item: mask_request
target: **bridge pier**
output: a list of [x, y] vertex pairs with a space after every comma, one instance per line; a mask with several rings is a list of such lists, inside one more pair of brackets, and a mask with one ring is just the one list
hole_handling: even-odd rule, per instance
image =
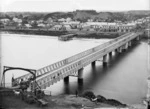
[[136, 39], [138, 42], [140, 40], [140, 36], [139, 35]]
[[132, 46], [132, 42], [130, 40], [128, 43], [129, 48], [130, 47]]
[[104, 67], [107, 66], [107, 54], [103, 56], [103, 65]]
[[90, 64], [93, 66], [95, 66], [96, 62], [95, 61]]
[[78, 83], [83, 83], [83, 72], [84, 68], [82, 68], [78, 70]]
[[126, 50], [126, 44], [122, 46], [122, 51], [125, 52]]
[[127, 42], [125, 48], [128, 49], [128, 45], [129, 46]]
[[112, 56], [112, 52], [109, 52], [109, 56], [111, 57]]
[[[113, 40], [108, 43], [105, 44], [88, 50], [83, 52], [78, 55], [75, 55], [70, 58], [66, 58], [66, 59], [53, 64], [42, 68], [37, 70], [35, 70], [36, 76], [38, 76], [36, 79], [37, 82], [40, 87], [41, 85], [41, 88], [44, 88], [49, 86], [49, 84], [51, 85], [54, 83], [56, 83], [59, 79], [63, 79], [64, 77], [64, 81], [66, 84], [69, 83], [69, 76], [77, 76], [76, 74], [73, 75], [72, 73], [78, 73], [78, 83], [83, 83], [83, 66], [84, 66], [88, 63], [89, 65], [89, 62], [94, 61], [90, 64], [95, 65], [96, 63], [96, 61], [93, 60], [101, 59], [103, 56], [103, 66], [106, 66], [108, 63], [108, 58], [111, 59], [110, 55], [112, 55], [112, 51], [114, 50], [118, 56], [118, 53], [122, 53], [123, 46], [126, 50], [128, 47], [129, 46], [137, 44], [134, 42], [139, 42], [135, 39], [138, 39], [142, 36], [139, 36], [139, 33], [131, 33], [123, 35], [122, 35], [121, 37]], [[25, 78], [31, 75], [29, 74], [26, 75], [28, 76], [22, 76], [14, 79], [17, 81], [21, 80], [21, 78]], [[44, 82], [48, 82], [49, 78], [52, 78], [50, 79], [52, 83], [52, 84], [50, 83], [47, 84]], [[51, 70], [54, 74], [55, 75], [50, 75]], [[95, 66], [94, 68], [93, 66], [93, 71], [96, 70]], [[3, 80], [3, 83], [5, 83], [5, 77]], [[34, 73], [31, 69], [31, 72], [29, 73]], [[58, 72], [59, 68], [61, 71]], [[28, 70], [29, 69], [25, 70], [28, 71]], [[78, 72], [75, 71], [79, 70], [78, 71]], [[85, 59], [86, 57], [86, 61]], [[6, 70], [8, 70], [7, 68]], [[127, 43], [129, 44], [126, 44]], [[110, 56], [107, 56], [108, 55]]]
[[116, 50], [115, 48], [115, 53], [117, 54], [119, 52], [118, 47]]
[[120, 47], [118, 49], [120, 54], [121, 52], [122, 54], [122, 47]]
[[67, 83], [69, 82], [69, 76], [68, 76], [64, 78], [64, 82]]
[[128, 48], [128, 43], [126, 43], [123, 47], [123, 51], [126, 51]]

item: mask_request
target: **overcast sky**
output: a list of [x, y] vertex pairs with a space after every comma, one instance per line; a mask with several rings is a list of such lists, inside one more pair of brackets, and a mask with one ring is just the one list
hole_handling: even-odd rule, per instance
[[73, 11], [77, 9], [93, 9], [99, 11], [118, 11], [135, 10], [149, 10], [150, 8], [150, 0], [0, 0], [0, 11], [6, 12], [7, 11], [15, 11], [19, 12], [26, 11], [30, 11], [35, 12], [33, 11], [40, 12], [46, 12], [63, 11]]

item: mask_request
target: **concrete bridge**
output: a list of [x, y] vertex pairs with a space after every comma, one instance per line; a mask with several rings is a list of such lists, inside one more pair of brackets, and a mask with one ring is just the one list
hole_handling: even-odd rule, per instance
[[[133, 41], [138, 40], [140, 40], [140, 38], [143, 33], [144, 32], [137, 32], [135, 33], [131, 32], [123, 35], [110, 41], [95, 47], [80, 53], [75, 55], [68, 58], [55, 63], [44, 67], [40, 69], [36, 70], [35, 75], [36, 75], [36, 84], [35, 83], [35, 82], [31, 83], [32, 87], [37, 88], [39, 88], [39, 86], [43, 89], [44, 89], [63, 79], [66, 81], [70, 80], [69, 79], [69, 76], [74, 75], [76, 75], [78, 78], [78, 82], [82, 82], [83, 78], [83, 73], [84, 67], [90, 64], [95, 65], [95, 61], [99, 59], [99, 58], [103, 58], [103, 66], [107, 66], [107, 61], [108, 61], [107, 57], [112, 55], [112, 52], [122, 53], [123, 50], [127, 50], [128, 48], [128, 47], [132, 46]], [[17, 78], [15, 78], [16, 81], [20, 81], [22, 79], [26, 80], [27, 79], [33, 74], [28, 73], [30, 74], [27, 74]]]

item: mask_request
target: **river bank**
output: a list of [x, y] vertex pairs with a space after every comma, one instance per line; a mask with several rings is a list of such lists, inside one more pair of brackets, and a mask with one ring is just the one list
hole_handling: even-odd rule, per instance
[[[90, 100], [86, 98], [78, 96], [77, 98], [75, 95], [58, 95], [56, 96], [45, 96], [44, 98], [48, 103], [48, 105], [46, 106], [44, 106], [45, 109], [50, 109], [48, 108], [53, 109], [82, 109], [82, 108], [86, 109], [103, 108], [107, 107], [116, 108], [116, 107], [119, 108], [125, 108], [124, 106], [108, 104], [109, 103], [97, 102], [98, 103], [93, 102]], [[37, 103], [31, 104], [26, 103], [25, 101], [21, 100], [21, 98], [17, 96], [6, 96], [1, 98], [1, 107], [3, 107], [3, 109], [42, 109], [43, 107], [40, 107]]]
[[[118, 86], [120, 84], [122, 85], [118, 87], [121, 87], [120, 89], [126, 90], [124, 92], [119, 95], [119, 93], [115, 90], [115, 92], [117, 92], [116, 94], [119, 96], [124, 95], [128, 98], [128, 97], [134, 97], [132, 95], [134, 95], [134, 93], [136, 93], [136, 95], [142, 95], [136, 91], [139, 91], [141, 89], [142, 93], [144, 89], [143, 87], [145, 85], [141, 84], [142, 82], [141, 80], [139, 80], [139, 78], [138, 78], [138, 81], [135, 81], [136, 84], [132, 84], [134, 81], [130, 81], [130, 80], [136, 80], [136, 77], [137, 75], [136, 74], [137, 74], [137, 72], [138, 72], [138, 76], [140, 76], [141, 77], [142, 75], [144, 75], [144, 71], [143, 70], [141, 71], [141, 69], [146, 69], [147, 67], [145, 68], [145, 67], [143, 67], [143, 66], [146, 66], [147, 64], [146, 65], [145, 64], [143, 65], [143, 62], [142, 61], [144, 57], [147, 57], [147, 55], [146, 56], [145, 55], [144, 56], [141, 53], [143, 53], [143, 51], [135, 52], [135, 54], [133, 56], [136, 57], [136, 55], [135, 54], [137, 54], [138, 55], [138, 57], [135, 59], [136, 61], [133, 61], [133, 62], [136, 62], [136, 63], [134, 63], [134, 66], [136, 66], [136, 64], [137, 62], [140, 62], [141, 63], [141, 65], [136, 67], [136, 69], [138, 69], [138, 71], [137, 70], [133, 77], [131, 75], [126, 78], [125, 77], [124, 75], [123, 76], [121, 75], [121, 77], [123, 77], [123, 78], [121, 78], [117, 76], [114, 73], [118, 71], [113, 72], [113, 75], [115, 75], [115, 77], [114, 78], [118, 77], [117, 78], [120, 78], [120, 80], [124, 80], [123, 78], [125, 78], [125, 83], [127, 83], [130, 84], [130, 86], [129, 86], [130, 88], [129, 89], [132, 89], [134, 93], [130, 92], [130, 91], [126, 91], [127, 88], [125, 89], [121, 87], [121, 86], [124, 86], [122, 84], [125, 84], [120, 82], [120, 81], [118, 82], [118, 79], [117, 79], [117, 82], [115, 84], [113, 84], [114, 81], [115, 81], [115, 79], [111, 80], [111, 81], [109, 81], [109, 84], [110, 84], [110, 82], [112, 83], [112, 87], [115, 87]], [[147, 44], [145, 44], [145, 42], [143, 43], [143, 42], [138, 43], [139, 46], [141, 46], [142, 45], [143, 47], [141, 48], [142, 50], [147, 51], [147, 49], [145, 50], [146, 47], [145, 45], [147, 45]], [[132, 70], [132, 72], [126, 70], [127, 68], [129, 68], [129, 67], [126, 67], [125, 72], [122, 71], [122, 70], [119, 72], [119, 75], [121, 73], [125, 74], [126, 72], [132, 73], [134, 71]], [[136, 84], [138, 83], [138, 84], [140, 84], [140, 88], [138, 87], [136, 88]], [[123, 65], [124, 68], [125, 66], [130, 65], [127, 63], [125, 65]], [[108, 84], [101, 83], [104, 84], [105, 86], [108, 86], [110, 87]], [[132, 52], [130, 50], [136, 50], [131, 48], [128, 51]], [[90, 81], [91, 83], [93, 83], [93, 81], [90, 81], [90, 79], [87, 80]], [[102, 87], [98, 87], [98, 89], [102, 89]], [[125, 59], [125, 60], [128, 60], [128, 62], [131, 62], [128, 59]], [[60, 90], [61, 89], [55, 88], [56, 90]], [[139, 56], [141, 56], [142, 55], [142, 57], [141, 58], [139, 58]], [[104, 72], [105, 74], [108, 74], [107, 72]], [[129, 92], [129, 93], [126, 94], [125, 92]], [[142, 75], [139, 75], [140, 73], [141, 72]], [[131, 85], [133, 86], [133, 89], [132, 89]], [[102, 94], [99, 92], [97, 94]], [[112, 72], [109, 72], [109, 74], [112, 73]], [[93, 90], [93, 92], [97, 92]], [[74, 90], [72, 94], [74, 94]], [[138, 59], [141, 59], [141, 60], [138, 60]], [[114, 65], [114, 62], [112, 64]], [[117, 67], [120, 68], [120, 66]], [[93, 75], [93, 72], [92, 72], [92, 75]], [[100, 78], [97, 79], [100, 80]], [[134, 79], [131, 79], [131, 78], [134, 78]], [[90, 86], [93, 86], [93, 85], [90, 85]], [[75, 91], [77, 88], [75, 88]], [[113, 90], [113, 89], [110, 89], [110, 90]], [[142, 109], [142, 108], [139, 108], [139, 109]], [[133, 59], [131, 58], [130, 60]], [[31, 39], [30, 37], [29, 39]], [[117, 57], [119, 57], [118, 55]], [[124, 69], [121, 67], [122, 69]], [[139, 73], [138, 71], [140, 71]], [[100, 72], [98, 72], [100, 74]], [[96, 75], [98, 77], [98, 75]], [[95, 80], [96, 78], [94, 78]], [[105, 79], [107, 79], [106, 77]], [[128, 81], [130, 82], [128, 83]], [[140, 82], [138, 83], [138, 81]], [[119, 83], [118, 85], [117, 83]], [[72, 87], [70, 89], [72, 89]], [[135, 89], [134, 91], [133, 89]], [[111, 77], [112, 77], [112, 74]], [[100, 83], [97, 83], [100, 84]], [[146, 94], [143, 94], [146, 95]], [[111, 97], [114, 98], [114, 97]], [[126, 54], [124, 53], [124, 54]], [[146, 59], [146, 60], [148, 60]], [[110, 66], [109, 67], [110, 68]], [[146, 78], [144, 77], [144, 78]], [[84, 86], [86, 86], [84, 85]], [[113, 94], [114, 95], [114, 93]], [[128, 96], [128, 95], [130, 95]], [[47, 40], [47, 39], [46, 40]], [[24, 41], [24, 40], [23, 40]], [[41, 41], [41, 40], [40, 41]], [[143, 45], [144, 45], [144, 46]], [[138, 47], [138, 46], [137, 46]], [[129, 53], [129, 52], [128, 52]], [[147, 53], [146, 53], [147, 54]], [[140, 54], [140, 55], [139, 55]], [[123, 57], [122, 57], [123, 58]], [[117, 58], [118, 59], [118, 58]], [[147, 62], [147, 61], [146, 61]], [[110, 64], [109, 64], [110, 65]], [[116, 64], [115, 64], [116, 65]], [[120, 65], [120, 64], [119, 64]], [[143, 66], [142, 65], [143, 65]], [[139, 69], [138, 69], [139, 68]], [[87, 72], [86, 72], [87, 73]], [[95, 73], [96, 74], [96, 73]], [[130, 77], [130, 78], [129, 78]], [[93, 79], [93, 78], [92, 78]], [[128, 79], [129, 78], [129, 79]], [[145, 79], [144, 79], [145, 80]], [[71, 82], [70, 82], [71, 83]], [[71, 84], [72, 85], [72, 84]], [[89, 85], [89, 84], [88, 84]], [[116, 84], [116, 85], [115, 85]], [[105, 91], [106, 92], [106, 91]], [[143, 97], [143, 96], [142, 96]], [[138, 98], [137, 98], [138, 99]], [[1, 101], [1, 100], [0, 101]]]
[[[77, 97], [74, 95], [58, 95], [56, 96], [45, 96], [45, 98], [48, 103], [48, 105], [43, 108], [46, 109], [104, 109], [108, 108], [113, 109], [146, 109], [144, 105], [140, 104], [132, 106], [115, 105], [109, 103], [103, 102], [96, 102], [98, 103], [93, 102], [90, 100], [86, 98], [82, 97]], [[1, 98], [2, 102], [2, 104], [1, 104], [3, 108], [4, 109], [44, 109], [42, 108], [44, 107], [40, 107], [39, 105], [35, 103], [36, 104], [29, 104], [24, 101], [22, 101], [20, 97], [12, 96], [8, 96], [4, 98]]]
[[90, 38], [97, 39], [108, 38], [106, 39], [111, 38], [116, 38], [125, 33], [111, 32], [102, 32], [88, 31], [80, 30], [82, 31], [77, 30], [73, 31], [56, 31], [52, 30], [38, 29], [1, 29], [1, 32], [9, 33], [22, 34], [38, 35], [53, 36], [57, 36], [57, 37], [61, 35], [70, 34], [75, 34], [77, 35], [76, 38]]
[[133, 106], [129, 106], [118, 101], [114, 99], [107, 99], [104, 97], [100, 95], [94, 96], [98, 99], [97, 100], [93, 100], [88, 97], [93, 97], [92, 92], [87, 92], [82, 95], [77, 95], [79, 96], [73, 95], [68, 95], [64, 94], [55, 96], [45, 95], [43, 99], [48, 102], [48, 105], [44, 106], [39, 106], [38, 103], [35, 103], [29, 104], [26, 102], [22, 100], [20, 95], [15, 95], [12, 90], [8, 90], [7, 88], [7, 92], [3, 93], [2, 92], [3, 87], [0, 91], [0, 100], [1, 100], [0, 104], [0, 108], [5, 109], [44, 109], [42, 108], [47, 109], [109, 109], [107, 108], [114, 109], [147, 109], [144, 107], [145, 106], [140, 104]]

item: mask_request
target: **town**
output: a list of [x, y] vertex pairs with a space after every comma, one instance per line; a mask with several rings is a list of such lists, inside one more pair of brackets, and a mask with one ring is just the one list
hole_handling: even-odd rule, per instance
[[[2, 73], [0, 75], [0, 102], [0, 108], [17, 109], [15, 108], [24, 109], [30, 109], [32, 108], [43, 109], [41, 108], [50, 109], [108, 109], [107, 107], [114, 109], [149, 109], [150, 105], [150, 78], [147, 69], [147, 51], [150, 44], [148, 41], [150, 28], [149, 29], [150, 17], [150, 12], [146, 11], [98, 12], [94, 10], [78, 10], [71, 12], [51, 12], [53, 13], [45, 12], [0, 12], [0, 28], [2, 47], [2, 54], [0, 57], [3, 60], [0, 67]], [[70, 39], [74, 39], [72, 41], [68, 41]], [[61, 42], [63, 41], [67, 41], [69, 42]]]
[[[45, 31], [59, 31], [68, 32], [72, 34], [78, 34], [97, 33], [123, 33], [127, 32], [136, 31], [143, 28], [144, 29], [146, 29], [145, 23], [147, 25], [150, 20], [150, 17], [148, 13], [147, 15], [133, 16], [134, 11], [131, 15], [129, 13], [125, 16], [129, 16], [134, 17], [131, 19], [132, 18], [128, 19], [123, 17], [125, 13], [121, 12], [119, 13], [101, 12], [99, 13], [93, 10], [76, 10], [75, 12], [61, 13], [62, 12], [50, 13], [51, 14], [45, 13], [33, 13], [27, 14], [29, 13], [17, 13], [19, 14], [11, 13], [1, 13], [0, 22], [0, 26], [1, 30], [31, 30], [36, 31], [34, 30], [40, 31], [38, 30]], [[104, 18], [101, 17], [101, 14], [106, 15], [104, 14], [108, 15]], [[113, 14], [113, 16], [117, 15], [120, 17], [113, 17], [109, 15]], [[90, 17], [94, 14], [95, 17]], [[15, 15], [10, 15], [13, 14]]]

